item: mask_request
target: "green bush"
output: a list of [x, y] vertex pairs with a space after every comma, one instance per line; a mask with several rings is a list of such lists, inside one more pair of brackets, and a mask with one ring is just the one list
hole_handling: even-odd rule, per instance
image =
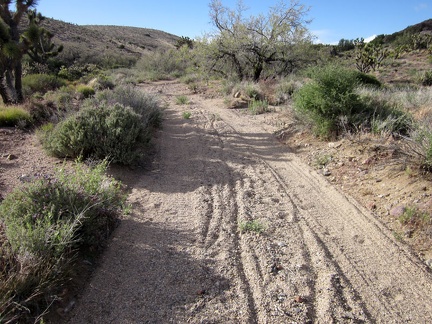
[[[381, 84], [375, 77], [356, 71], [333, 65], [323, 67], [316, 67], [309, 70], [306, 75], [312, 80], [294, 93], [294, 105], [297, 111], [311, 120], [315, 131], [319, 136], [326, 138], [337, 135], [343, 131], [356, 131], [360, 129], [371, 129], [377, 133], [382, 132], [395, 132], [407, 134], [412, 124], [412, 118], [397, 107], [397, 105], [385, 102], [379, 99], [377, 90]], [[369, 89], [369, 94], [374, 90], [377, 97], [371, 95], [361, 95], [360, 88]]]
[[64, 166], [53, 176], [43, 176], [10, 193], [0, 205], [0, 321], [33, 322], [57, 297], [63, 288], [63, 284], [69, 280], [70, 269], [78, 252], [82, 255], [90, 257], [104, 245], [110, 232], [114, 229], [125, 202], [120, 183], [105, 175], [107, 161], [103, 162], [91, 168], [77, 162], [69, 173]]
[[360, 97], [355, 91], [360, 82], [355, 71], [346, 69], [333, 65], [329, 65], [324, 67], [316, 67], [308, 71], [308, 75], [312, 80], [294, 93], [293, 97], [296, 110], [312, 119], [317, 134], [323, 137], [328, 137], [339, 131], [339, 124], [340, 118], [346, 118], [348, 123], [352, 123], [352, 117], [361, 112], [363, 107]]
[[41, 93], [45, 93], [50, 90], [54, 90], [66, 85], [66, 82], [54, 75], [44, 74], [30, 74], [22, 77], [23, 90], [26, 95], [30, 95], [37, 92]]
[[84, 98], [88, 98], [94, 95], [95, 94], [95, 90], [90, 86], [85, 85], [81, 84], [82, 85], [78, 85], [76, 89], [78, 93], [80, 93]]
[[0, 107], [0, 126], [21, 126], [19, 125], [25, 126], [32, 121], [32, 119], [30, 113], [23, 108], [18, 106], [9, 106], [7, 107]]
[[52, 155], [59, 157], [75, 157], [82, 156], [85, 158], [92, 157], [100, 159], [109, 158], [113, 163], [129, 164], [133, 163], [139, 155], [136, 150], [140, 141], [143, 137], [145, 129], [141, 121], [141, 116], [128, 107], [117, 104], [111, 105], [103, 104], [99, 106], [98, 105], [85, 107], [76, 114], [69, 117], [60, 123], [51, 131], [47, 131], [43, 132], [41, 137], [44, 148]]
[[123, 85], [117, 87], [112, 90], [106, 90], [98, 92], [95, 98], [89, 101], [91, 103], [99, 103], [104, 102], [112, 105], [117, 103], [123, 106], [132, 108], [135, 112], [141, 116], [142, 124], [147, 134], [151, 131], [153, 127], [159, 127], [162, 121], [162, 112], [159, 106], [159, 103], [155, 96], [147, 94], [131, 85]]

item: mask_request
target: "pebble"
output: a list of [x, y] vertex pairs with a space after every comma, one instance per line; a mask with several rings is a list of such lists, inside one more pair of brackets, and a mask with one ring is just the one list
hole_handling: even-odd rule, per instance
[[402, 205], [400, 205], [395, 207], [390, 210], [390, 216], [397, 217], [399, 217], [403, 215], [406, 209], [406, 207]]
[[330, 176], [331, 174], [331, 172], [327, 169], [323, 169], [322, 174], [325, 176]]

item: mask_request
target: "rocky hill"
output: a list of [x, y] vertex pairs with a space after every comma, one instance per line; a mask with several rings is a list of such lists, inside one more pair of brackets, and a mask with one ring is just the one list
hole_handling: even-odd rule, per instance
[[123, 65], [134, 61], [141, 56], [141, 54], [149, 51], [164, 50], [174, 47], [179, 37], [159, 30], [135, 27], [115, 26], [106, 26], [90, 25], [82, 26], [48, 18], [43, 23], [45, 28], [55, 35], [53, 41], [57, 44], [63, 44], [64, 50], [59, 59], [69, 64], [74, 62], [85, 63], [99, 63], [100, 61], [114, 65]]

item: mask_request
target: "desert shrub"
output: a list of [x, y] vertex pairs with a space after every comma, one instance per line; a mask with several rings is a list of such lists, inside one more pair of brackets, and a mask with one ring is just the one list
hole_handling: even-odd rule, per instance
[[181, 95], [176, 97], [176, 104], [179, 105], [184, 105], [188, 104], [189, 100], [187, 96], [183, 95]]
[[407, 134], [411, 126], [412, 118], [400, 109], [397, 103], [380, 100], [377, 90], [381, 83], [372, 76], [356, 71], [333, 65], [323, 67], [316, 67], [309, 70], [306, 75], [312, 80], [294, 93], [294, 104], [297, 111], [311, 120], [315, 131], [318, 135], [326, 138], [348, 131], [348, 132], [373, 128], [377, 132], [395, 132]]
[[286, 102], [291, 98], [295, 91], [299, 89], [301, 86], [301, 82], [290, 79], [285, 79], [278, 83], [275, 90], [275, 103], [280, 104], [282, 104]]
[[130, 164], [134, 162], [138, 156], [137, 149], [138, 144], [143, 137], [145, 128], [141, 121], [141, 116], [128, 107], [117, 104], [111, 105], [105, 104], [84, 107], [76, 114], [70, 116], [55, 126], [53, 130], [41, 133], [41, 139], [44, 147], [48, 153], [57, 157], [75, 157], [82, 156], [85, 158], [92, 157], [101, 159], [108, 158], [115, 163]]
[[183, 52], [184, 51], [171, 50], [167, 51], [161, 52], [160, 51], [149, 54], [144, 54], [138, 62], [137, 61], [136, 68], [140, 71], [145, 72], [146, 79], [153, 80], [158, 80], [175, 78], [179, 78], [187, 74], [187, 71], [189, 67], [190, 61], [182, 56]]
[[432, 171], [432, 131], [430, 127], [426, 126], [417, 129], [412, 132], [411, 136], [414, 141], [415, 145], [410, 152], [414, 152], [420, 159], [420, 167], [427, 171]]
[[61, 79], [54, 75], [44, 74], [30, 74], [22, 77], [23, 90], [26, 95], [30, 95], [37, 92], [41, 93], [45, 93], [50, 90], [54, 90], [66, 85], [66, 82], [62, 79]]
[[29, 124], [32, 120], [32, 118], [30, 114], [27, 110], [22, 107], [18, 106], [11, 106], [1, 107], [0, 105], [0, 126], [25, 126]]
[[62, 87], [59, 89], [53, 91], [49, 91], [40, 99], [33, 98], [33, 99], [29, 101], [28, 110], [33, 120], [35, 125], [39, 125], [45, 122], [49, 121], [56, 122], [63, 118], [72, 111], [78, 108], [74, 104], [74, 98], [76, 97], [75, 88], [71, 86], [66, 87]]
[[94, 95], [95, 93], [95, 91], [93, 87], [81, 84], [77, 86], [76, 91], [80, 94], [85, 98], [88, 98]]
[[339, 129], [339, 122], [341, 117], [346, 118], [348, 124], [352, 124], [352, 117], [361, 112], [363, 107], [360, 97], [355, 91], [359, 83], [356, 72], [333, 65], [329, 65], [324, 67], [316, 67], [308, 71], [308, 75], [312, 80], [294, 93], [293, 99], [296, 110], [302, 114], [310, 118], [314, 124], [316, 133], [323, 137], [328, 137], [333, 133], [337, 133]]
[[414, 121], [411, 115], [405, 110], [401, 106], [397, 101], [388, 101], [380, 95], [380, 92], [371, 92], [367, 95], [363, 95], [361, 96], [366, 114], [363, 118], [363, 126], [370, 129], [375, 134], [391, 134], [408, 135], [414, 126]]
[[241, 91], [250, 99], [257, 100], [261, 99], [263, 96], [259, 86], [257, 83], [247, 82], [241, 84]]
[[415, 207], [407, 207], [404, 212], [399, 218], [399, 220], [402, 225], [406, 225], [415, 229], [421, 228], [429, 224], [430, 224], [431, 216], [427, 213]]
[[125, 107], [131, 107], [135, 112], [141, 116], [141, 121], [146, 133], [149, 133], [153, 127], [159, 127], [162, 121], [162, 112], [159, 106], [159, 102], [155, 96], [145, 93], [142, 91], [131, 85], [122, 85], [110, 90], [101, 91], [96, 94], [95, 98], [90, 100], [89, 103], [105, 102], [111, 105], [117, 103]]
[[104, 175], [108, 163], [104, 161], [90, 169], [78, 161], [69, 173], [64, 166], [52, 176], [47, 175], [38, 178], [22, 187], [18, 188], [8, 195], [0, 205], [0, 318], [2, 322], [37, 322], [36, 318], [55, 300], [63, 288], [64, 283], [69, 280], [70, 269], [78, 253], [90, 257], [104, 245], [110, 232], [114, 229], [125, 202], [120, 183]]
[[432, 71], [425, 71], [425, 72], [421, 74], [420, 79], [420, 83], [424, 86], [432, 86]]
[[267, 101], [265, 100], [256, 100], [252, 99], [248, 104], [248, 109], [251, 114], [254, 115], [262, 114], [269, 111], [269, 106]]

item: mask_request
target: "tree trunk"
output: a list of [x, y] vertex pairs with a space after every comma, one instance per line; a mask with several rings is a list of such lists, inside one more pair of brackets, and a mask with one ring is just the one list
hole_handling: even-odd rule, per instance
[[16, 97], [17, 103], [22, 103], [24, 100], [24, 98], [22, 90], [22, 64], [21, 60], [17, 62], [15, 68], [15, 85]]
[[260, 62], [256, 64], [255, 63], [253, 75], [253, 79], [256, 83], [258, 81], [263, 70], [263, 63]]
[[14, 85], [14, 78], [11, 69], [13, 68], [11, 67], [6, 70], [6, 87], [8, 91], [11, 104], [12, 103], [16, 103], [17, 100], [16, 93]]
[[8, 90], [6, 85], [5, 84], [4, 76], [4, 72], [0, 74], [0, 94], [5, 105], [8, 105], [12, 103], [12, 101], [8, 94]]

